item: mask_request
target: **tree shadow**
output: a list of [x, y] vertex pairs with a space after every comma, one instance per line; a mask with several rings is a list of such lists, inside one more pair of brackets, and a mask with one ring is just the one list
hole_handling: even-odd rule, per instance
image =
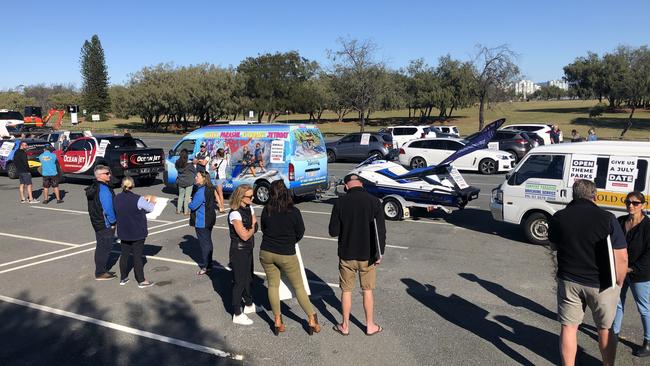
[[558, 107], [554, 108], [550, 107], [550, 108], [525, 109], [517, 109], [516, 112], [529, 113], [555, 113], [553, 114], [561, 113], [565, 113], [582, 114], [589, 115], [589, 110], [593, 107], [570, 107], [562, 108]]
[[[0, 349], [0, 360], [3, 365], [104, 365], [148, 364], [165, 365], [198, 364], [214, 364], [223, 365], [240, 364], [233, 360], [140, 336], [131, 335], [94, 323], [80, 321], [61, 314], [57, 315], [12, 303], [0, 302], [0, 338], [2, 342]], [[229, 349], [214, 329], [204, 329], [190, 304], [180, 295], [170, 300], [151, 295], [145, 303], [126, 302], [122, 304], [128, 311], [128, 322], [121, 325], [223, 350]], [[67, 312], [110, 322], [112, 311], [108, 306], [99, 304], [92, 288], [84, 288], [65, 309]], [[34, 299], [25, 291], [16, 297], [29, 303], [46, 304], [45, 298]]]
[[[598, 128], [604, 128], [621, 129], [621, 130], [627, 126], [629, 119], [627, 118], [614, 118], [608, 117], [606, 118], [576, 118], [571, 121], [571, 125], [584, 126]], [[632, 118], [632, 126], [629, 130], [646, 131], [650, 130], [650, 118]]]
[[[495, 321], [488, 319], [488, 311], [457, 295], [453, 294], [447, 297], [436, 293], [436, 288], [428, 284], [422, 284], [410, 278], [404, 278], [400, 280], [407, 286], [406, 292], [446, 320], [451, 323], [472, 333], [490, 343], [505, 355], [509, 357], [514, 361], [523, 365], [535, 365], [529, 359], [508, 345], [505, 341], [519, 345], [528, 349], [553, 364], [559, 364], [560, 360], [558, 346], [558, 336], [542, 329], [524, 324], [507, 316], [497, 315]], [[596, 365], [601, 364], [598, 360], [587, 354], [581, 354], [579, 357], [581, 365]], [[513, 330], [507, 329], [505, 325]]]

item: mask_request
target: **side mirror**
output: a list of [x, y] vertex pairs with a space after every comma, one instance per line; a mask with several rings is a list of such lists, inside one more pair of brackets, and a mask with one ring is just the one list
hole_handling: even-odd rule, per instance
[[168, 157], [174, 156], [174, 150], [172, 149], [170, 149], [168, 153]]
[[505, 176], [505, 179], [508, 180], [509, 180], [512, 174], [511, 173], [507, 173]]

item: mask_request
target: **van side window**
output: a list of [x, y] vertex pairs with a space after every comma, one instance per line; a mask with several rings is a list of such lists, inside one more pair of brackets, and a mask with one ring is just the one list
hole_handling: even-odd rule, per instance
[[183, 149], [187, 150], [189, 155], [192, 155], [194, 151], [196, 141], [194, 140], [184, 140], [175, 148], [173, 152], [173, 156], [178, 156]]
[[[609, 164], [609, 158], [601, 157], [597, 159], [597, 174], [595, 179], [596, 187], [599, 189], [605, 189], [606, 185], [607, 176], [607, 172]], [[641, 192], [645, 191], [647, 169], [648, 167], [648, 161], [643, 159], [638, 159], [637, 164], [638, 173], [637, 177], [635, 181], [635, 185], [634, 190], [641, 191]]]
[[524, 163], [510, 178], [508, 183], [511, 185], [520, 185], [530, 178], [554, 179], [563, 179], [564, 173], [564, 169], [565, 155], [531, 155]]

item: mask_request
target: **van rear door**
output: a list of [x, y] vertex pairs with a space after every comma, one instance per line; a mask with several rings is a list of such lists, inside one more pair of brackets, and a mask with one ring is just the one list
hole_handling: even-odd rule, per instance
[[314, 126], [300, 126], [291, 129], [290, 143], [292, 150], [289, 168], [289, 187], [299, 194], [304, 194], [313, 193], [319, 189], [326, 189], [328, 179], [326, 150], [323, 136], [318, 128]]

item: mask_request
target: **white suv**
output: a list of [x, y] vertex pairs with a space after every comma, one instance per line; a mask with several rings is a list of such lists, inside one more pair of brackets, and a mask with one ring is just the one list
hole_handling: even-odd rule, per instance
[[411, 140], [423, 138], [428, 137], [437, 137], [436, 132], [431, 130], [428, 126], [422, 126], [407, 125], [403, 126], [392, 126], [385, 129], [385, 132], [391, 133], [393, 140], [393, 145], [396, 149], [400, 147], [407, 142]]
[[457, 127], [458, 126], [431, 126], [430, 129], [438, 133], [438, 132], [441, 133], [451, 135], [458, 137], [460, 137], [459, 131]]
[[[529, 133], [533, 133], [539, 136], [543, 139], [545, 145], [550, 145], [551, 141], [550, 134], [552, 129], [552, 125], [544, 124], [511, 124], [500, 129], [507, 130], [518, 130], [525, 131]], [[562, 142], [563, 138], [562, 132], [560, 131], [559, 141]]]

